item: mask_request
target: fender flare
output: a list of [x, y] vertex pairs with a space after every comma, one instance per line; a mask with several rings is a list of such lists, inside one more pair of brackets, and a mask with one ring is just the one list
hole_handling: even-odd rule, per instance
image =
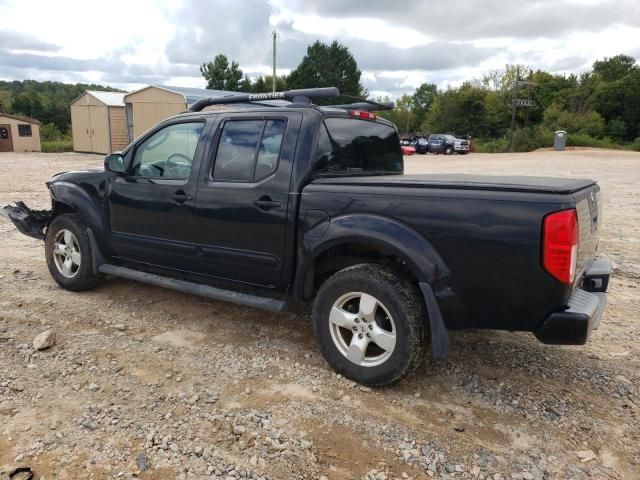
[[66, 205], [76, 211], [87, 227], [91, 229], [99, 238], [104, 231], [103, 216], [99, 206], [95, 204], [95, 199], [91, 197], [87, 191], [75, 184], [68, 182], [61, 181], [55, 182], [49, 185], [52, 201]]
[[54, 203], [61, 203], [73, 209], [80, 217], [86, 226], [89, 236], [94, 257], [94, 270], [102, 263], [106, 263], [105, 259], [110, 257], [104, 253], [110, 253], [105, 235], [106, 229], [104, 225], [103, 215], [101, 208], [87, 191], [78, 185], [69, 182], [61, 181], [50, 183], [49, 187], [52, 199]]
[[449, 350], [449, 340], [446, 328], [437, 300], [438, 292], [443, 291], [449, 297], [453, 291], [450, 271], [444, 261], [430, 242], [421, 234], [409, 226], [397, 220], [380, 215], [351, 213], [332, 218], [322, 222], [303, 234], [299, 247], [299, 257], [301, 262], [295, 274], [294, 290], [295, 296], [302, 299], [305, 279], [316, 259], [330, 248], [338, 245], [352, 243], [363, 243], [377, 246], [401, 259], [418, 279], [420, 291], [422, 292], [429, 319], [434, 357], [446, 357]]

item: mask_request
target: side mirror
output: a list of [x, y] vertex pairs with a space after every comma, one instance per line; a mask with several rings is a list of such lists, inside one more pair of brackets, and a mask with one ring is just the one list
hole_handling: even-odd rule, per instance
[[124, 157], [118, 153], [108, 154], [105, 158], [104, 165], [105, 170], [115, 173], [121, 174], [127, 172], [126, 163]]

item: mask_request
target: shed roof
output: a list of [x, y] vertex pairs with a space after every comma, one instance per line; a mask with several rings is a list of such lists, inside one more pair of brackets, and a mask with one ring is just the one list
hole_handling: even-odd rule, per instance
[[87, 91], [86, 93], [90, 94], [106, 105], [109, 106], [125, 106], [124, 101], [124, 97], [127, 93], [117, 92], [93, 91]]
[[131, 95], [150, 88], [157, 88], [172, 92], [179, 95], [182, 95], [187, 106], [190, 106], [198, 100], [203, 98], [214, 97], [221, 97], [241, 94], [242, 92], [236, 92], [220, 90], [207, 89], [187, 87], [183, 87], [160, 85], [150, 85], [130, 93]]
[[4, 117], [12, 119], [29, 123], [37, 125], [41, 125], [41, 122], [32, 118], [24, 117], [0, 112], [0, 117]]

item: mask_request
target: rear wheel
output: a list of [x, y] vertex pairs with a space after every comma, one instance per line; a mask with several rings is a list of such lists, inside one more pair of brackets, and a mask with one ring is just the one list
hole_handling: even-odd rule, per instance
[[47, 230], [45, 241], [45, 251], [48, 268], [55, 281], [62, 287], [68, 290], [75, 291], [87, 290], [95, 287], [101, 283], [103, 276], [94, 274], [91, 247], [85, 225], [76, 214], [65, 214], [54, 218]]
[[363, 385], [378, 387], [396, 383], [415, 369], [424, 354], [426, 315], [419, 293], [414, 286], [390, 270], [374, 264], [363, 264], [347, 268], [333, 275], [322, 285], [315, 300], [313, 313], [314, 329], [321, 352], [328, 363], [340, 374]]

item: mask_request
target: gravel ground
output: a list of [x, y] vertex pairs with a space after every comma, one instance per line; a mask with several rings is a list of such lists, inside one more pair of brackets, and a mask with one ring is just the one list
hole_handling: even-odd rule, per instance
[[[601, 327], [584, 347], [543, 346], [530, 334], [498, 332], [459, 332], [452, 334], [453, 353], [445, 362], [427, 358], [423, 367], [396, 387], [378, 390], [365, 389], [332, 373], [317, 351], [308, 317], [303, 314], [274, 315], [113, 278], [94, 291], [76, 294], [59, 289], [49, 276], [43, 256], [43, 243], [19, 235], [7, 219], [0, 218], [0, 471], [14, 465], [30, 465], [41, 479], [141, 478], [314, 479], [468, 478], [491, 479], [640, 479], [640, 310], [640, 154], [593, 150], [506, 155], [418, 156], [407, 158], [407, 172], [454, 172], [553, 175], [597, 178], [604, 190], [605, 218], [601, 248], [614, 260], [615, 272], [610, 287], [609, 304]], [[0, 206], [20, 198], [35, 207], [48, 207], [48, 196], [43, 182], [58, 171], [101, 166], [101, 157], [75, 154], [0, 154]], [[33, 338], [50, 328], [56, 332], [56, 345], [44, 351], [33, 350]]]

